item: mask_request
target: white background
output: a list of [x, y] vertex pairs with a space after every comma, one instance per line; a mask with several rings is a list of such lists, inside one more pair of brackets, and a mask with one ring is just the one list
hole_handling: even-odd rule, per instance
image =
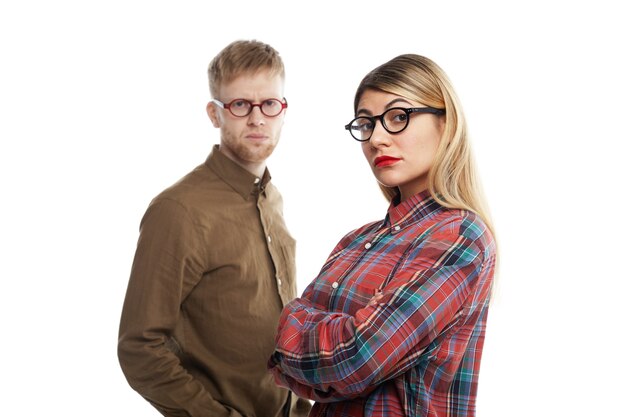
[[623, 405], [625, 364], [623, 291], [625, 278], [623, 184], [624, 117], [625, 109], [624, 16], [611, 1], [578, 2], [350, 1], [343, 2], [131, 1], [4, 1], [0, 6], [0, 275], [2, 415], [37, 416], [157, 416], [157, 412], [127, 385], [116, 358], [117, 327], [141, 217], [151, 198], [205, 159], [219, 132], [211, 127], [203, 107], [209, 98], [205, 71], [209, 61], [223, 46], [236, 39], [256, 38], [277, 47], [286, 62], [289, 108], [281, 142], [268, 165], [284, 197], [287, 221], [297, 242], [300, 291], [314, 276], [339, 238], [351, 229], [384, 216], [386, 206], [356, 144], [342, 128], [352, 117], [352, 98], [359, 80], [372, 68], [401, 53], [419, 53], [436, 60], [452, 78], [465, 108], [477, 160], [498, 231], [501, 259], [498, 294], [491, 310], [480, 383], [479, 417], [626, 415]]

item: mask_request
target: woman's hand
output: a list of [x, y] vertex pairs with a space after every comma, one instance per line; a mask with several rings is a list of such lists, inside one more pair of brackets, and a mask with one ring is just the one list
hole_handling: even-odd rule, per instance
[[376, 289], [374, 294], [367, 304], [367, 307], [369, 307], [377, 305], [380, 299], [382, 298], [383, 294], [381, 290], [380, 289]]

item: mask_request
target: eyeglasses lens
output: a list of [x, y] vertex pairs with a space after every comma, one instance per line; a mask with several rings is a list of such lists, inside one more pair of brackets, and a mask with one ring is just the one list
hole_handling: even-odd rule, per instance
[[282, 103], [276, 99], [269, 99], [261, 102], [261, 110], [264, 115], [271, 117], [276, 116], [282, 112], [283, 108]]
[[382, 117], [384, 126], [389, 133], [394, 133], [402, 131], [406, 126], [408, 122], [408, 116], [407, 112], [403, 109], [392, 108], [385, 112]]
[[237, 100], [229, 103], [229, 109], [233, 115], [241, 117], [245, 116], [249, 114], [251, 110], [251, 103], [246, 100]]
[[374, 122], [369, 119], [370, 118], [361, 117], [353, 120], [350, 126], [350, 132], [354, 138], [360, 141], [365, 141], [369, 139], [372, 133], [374, 126]]

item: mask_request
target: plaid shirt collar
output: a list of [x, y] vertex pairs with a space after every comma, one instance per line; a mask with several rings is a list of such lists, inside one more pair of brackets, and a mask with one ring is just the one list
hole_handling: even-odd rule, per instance
[[422, 220], [444, 209], [433, 197], [429, 191], [425, 190], [406, 199], [406, 200], [399, 202], [395, 199], [391, 202], [385, 219], [383, 223], [382, 228], [390, 227], [392, 232], [400, 230], [406, 226]]

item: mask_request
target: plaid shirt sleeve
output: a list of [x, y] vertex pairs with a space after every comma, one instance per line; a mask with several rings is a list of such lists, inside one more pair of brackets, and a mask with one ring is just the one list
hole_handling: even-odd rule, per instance
[[[394, 271], [393, 278], [382, 288], [383, 297], [378, 304], [371, 306], [364, 304], [352, 314], [340, 311], [333, 311], [326, 306], [312, 300], [314, 282], [301, 297], [286, 305], [280, 319], [276, 350], [270, 361], [270, 369], [279, 385], [287, 386], [299, 395], [322, 402], [343, 400], [366, 395], [379, 384], [403, 373], [434, 354], [442, 339], [460, 323], [464, 322], [476, 306], [477, 291], [482, 294], [482, 304], [488, 297], [488, 289], [477, 290], [482, 284], [478, 282], [485, 258], [485, 251], [489, 241], [480, 227], [466, 218], [437, 225], [426, 239], [418, 239]], [[387, 273], [384, 257], [376, 258], [380, 264], [367, 265], [367, 274], [382, 275]], [[341, 243], [330, 257], [325, 268], [341, 256], [342, 248]], [[325, 290], [330, 300], [335, 289], [328, 280]]]

